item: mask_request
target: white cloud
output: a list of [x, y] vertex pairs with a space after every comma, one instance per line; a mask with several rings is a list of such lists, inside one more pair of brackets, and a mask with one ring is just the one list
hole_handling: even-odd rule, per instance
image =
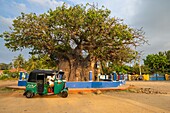
[[60, 6], [65, 2], [53, 0], [28, 0], [29, 2], [34, 4], [39, 5], [44, 8], [48, 8], [49, 10], [49, 8], [54, 9], [58, 6]]
[[[123, 16], [129, 19], [130, 18], [136, 14], [136, 9], [139, 4], [140, 4], [140, 0], [124, 0], [124, 2], [121, 1], [122, 3], [121, 8], [120, 6], [118, 10], [120, 10], [120, 12], [122, 15]], [[117, 0], [119, 1], [119, 4], [121, 4], [120, 1], [121, 0]]]
[[131, 19], [131, 23], [133, 26], [142, 27], [143, 27], [143, 29], [146, 33], [145, 37], [146, 36], [150, 44], [150, 46], [145, 46], [139, 49], [144, 50], [144, 51], [146, 54], [155, 53], [153, 54], [160, 52], [160, 51], [164, 52], [165, 51], [170, 50], [170, 31], [169, 33], [170, 25], [169, 21], [170, 19], [170, 12], [169, 14], [170, 6], [169, 8], [170, 1], [168, 0], [141, 0], [141, 2], [136, 8], [136, 13]]
[[12, 26], [13, 20], [13, 18], [7, 18], [0, 16], [0, 24], [1, 22], [0, 27], [0, 33], [5, 32], [3, 31], [9, 30], [9, 27]]
[[27, 9], [25, 4], [13, 2], [12, 6], [15, 6], [15, 9], [19, 11], [20, 12], [25, 12], [26, 10]]
[[27, 8], [25, 4], [21, 3], [19, 3], [12, 1], [0, 1], [1, 6], [0, 9], [0, 16], [7, 17], [15, 17], [19, 15], [20, 15], [21, 12], [26, 12]]
[[7, 18], [0, 16], [0, 20], [1, 24], [7, 25], [11, 25], [12, 23], [13, 18]]

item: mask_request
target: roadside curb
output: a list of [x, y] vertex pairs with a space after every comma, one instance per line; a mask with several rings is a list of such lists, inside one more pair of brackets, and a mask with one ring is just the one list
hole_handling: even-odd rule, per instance
[[127, 87], [119, 87], [115, 88], [69, 88], [69, 93], [73, 94], [80, 93], [85, 93], [83, 92], [87, 93], [91, 93], [101, 91], [101, 92], [104, 91], [119, 91], [126, 90], [129, 88]]
[[[122, 87], [108, 88], [69, 88], [68, 92], [71, 94], [82, 93], [86, 92], [84, 93], [90, 93], [100, 91], [117, 91], [126, 90], [130, 87], [125, 86], [127, 87]], [[26, 89], [25, 86], [8, 86], [5, 88], [14, 89], [21, 90], [25, 90]]]
[[6, 86], [6, 88], [13, 89], [21, 90], [25, 90], [26, 89], [25, 86]]

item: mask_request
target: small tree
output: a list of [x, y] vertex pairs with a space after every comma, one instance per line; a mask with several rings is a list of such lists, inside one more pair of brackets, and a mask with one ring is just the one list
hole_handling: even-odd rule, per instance
[[164, 53], [160, 52], [157, 54], [151, 54], [146, 57], [146, 59], [144, 59], [144, 64], [148, 66], [150, 68], [152, 68], [150, 69], [154, 71], [152, 72], [159, 72], [164, 73], [165, 71], [165, 66], [166, 68], [168, 64], [168, 60]]

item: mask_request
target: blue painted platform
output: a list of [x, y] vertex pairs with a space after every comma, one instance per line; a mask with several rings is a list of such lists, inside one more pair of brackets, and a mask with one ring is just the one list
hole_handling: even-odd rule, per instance
[[[106, 81], [92, 82], [94, 81], [90, 82], [92, 81], [88, 82], [66, 82], [66, 87], [71, 88], [114, 88], [122, 85], [125, 84], [125, 80], [122, 80], [118, 81]], [[18, 82], [18, 86], [26, 86], [27, 82], [26, 80], [19, 80]]]
[[18, 80], [18, 86], [26, 86], [27, 82], [26, 80]]
[[125, 81], [123, 80], [119, 81], [106, 81], [92, 82], [66, 82], [66, 87], [71, 88], [108, 88], [117, 87], [122, 85], [125, 84]]
[[[119, 76], [117, 80], [117, 75], [112, 76], [106, 75], [101, 75], [100, 79], [103, 79], [103, 81], [92, 81], [92, 73], [90, 70], [89, 75], [89, 81], [77, 82], [66, 82], [66, 87], [71, 88], [114, 88], [119, 86], [123, 84], [125, 84], [125, 80], [122, 80], [124, 79], [120, 77]], [[26, 86], [28, 77], [29, 75], [26, 73], [20, 72], [20, 74], [18, 82], [18, 86]]]

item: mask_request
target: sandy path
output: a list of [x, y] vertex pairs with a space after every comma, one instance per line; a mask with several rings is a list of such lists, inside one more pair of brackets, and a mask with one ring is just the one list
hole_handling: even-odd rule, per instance
[[18, 94], [7, 97], [4, 97], [0, 99], [0, 113], [24, 113], [22, 112], [31, 113], [39, 113], [37, 112], [44, 113], [93, 113], [113, 113], [111, 112], [120, 113], [138, 113], [136, 112], [145, 113], [168, 113], [168, 111], [158, 108], [151, 106], [127, 99], [124, 99], [107, 95], [99, 95], [89, 94], [85, 95], [75, 94], [69, 95], [69, 97], [65, 99], [62, 98], [57, 96], [45, 97], [41, 97], [37, 96], [37, 97], [31, 99], [27, 99], [22, 96], [20, 98]]
[[0, 88], [3, 87], [7, 86], [16, 85], [18, 84], [18, 81], [16, 80], [0, 80]]
[[[126, 92], [120, 91], [122, 92], [111, 91], [113, 92], [106, 92], [102, 94], [98, 95], [92, 93], [82, 94], [69, 94], [68, 98], [62, 98], [56, 95], [50, 96], [35, 96], [34, 98], [28, 99], [23, 96], [23, 91], [21, 90], [19, 91], [1, 91], [0, 94], [0, 113], [170, 113], [170, 95], [168, 94], [143, 94]], [[161, 90], [170, 92], [170, 82], [127, 82], [126, 85], [134, 85], [137, 87], [148, 87], [157, 88]]]

